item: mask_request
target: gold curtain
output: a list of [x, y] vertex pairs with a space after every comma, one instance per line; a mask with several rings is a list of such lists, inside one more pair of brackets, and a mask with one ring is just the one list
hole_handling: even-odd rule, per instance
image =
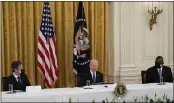
[[[37, 68], [37, 43], [39, 31], [42, 15], [43, 6], [43, 2], [2, 2], [3, 20], [2, 43], [2, 68], [2, 76], [7, 76], [11, 74], [11, 70], [10, 66], [12, 62], [16, 60], [20, 60], [23, 64], [26, 73], [32, 85], [43, 85], [43, 77]], [[53, 20], [53, 24], [55, 31], [56, 37], [58, 66], [59, 70], [59, 78], [54, 87], [61, 87], [74, 86], [74, 75], [72, 71], [72, 67], [73, 39], [73, 35], [75, 19], [77, 14], [78, 2], [50, 2], [51, 13]], [[108, 67], [108, 59], [107, 55], [108, 51], [107, 49], [108, 21], [108, 2], [83, 2], [84, 6], [87, 24], [87, 27], [89, 31], [89, 35], [91, 44], [91, 56], [99, 61], [99, 68], [98, 70], [102, 72], [104, 76], [105, 81], [107, 81]]]

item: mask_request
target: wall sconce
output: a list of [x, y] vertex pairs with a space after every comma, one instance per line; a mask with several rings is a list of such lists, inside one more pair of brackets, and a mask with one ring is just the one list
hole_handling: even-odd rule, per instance
[[[150, 11], [149, 7], [149, 3], [148, 6], [148, 12], [151, 16], [151, 18], [149, 22], [150, 32], [152, 30], [153, 24], [156, 24], [157, 22], [157, 16], [163, 12], [163, 9], [160, 9], [160, 3], [157, 4], [157, 2], [152, 2], [152, 6], [150, 7], [152, 7]], [[157, 7], [158, 4], [158, 9]]]

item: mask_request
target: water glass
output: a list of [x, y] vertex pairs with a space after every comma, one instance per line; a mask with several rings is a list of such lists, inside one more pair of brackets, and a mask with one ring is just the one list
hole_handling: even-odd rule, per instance
[[9, 84], [9, 93], [13, 93], [13, 84]]
[[160, 83], [163, 84], [163, 77], [160, 77]]
[[90, 80], [87, 80], [86, 82], [86, 86], [88, 86], [89, 88], [90, 84]]

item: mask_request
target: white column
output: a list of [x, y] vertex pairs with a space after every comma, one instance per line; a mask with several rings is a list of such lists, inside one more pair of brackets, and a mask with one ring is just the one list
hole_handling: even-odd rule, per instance
[[111, 78], [110, 79], [115, 82], [118, 82], [120, 78], [118, 77], [120, 77], [119, 73], [120, 57], [120, 34], [119, 36], [120, 32], [120, 2], [110, 2], [109, 5], [109, 34], [108, 38], [109, 44], [108, 42], [109, 46], [109, 66], [110, 70], [109, 72], [111, 76]]
[[136, 20], [135, 21], [136, 14], [135, 10], [136, 3], [130, 2], [121, 2], [121, 12], [120, 17], [121, 15], [121, 21], [120, 25], [121, 29], [120, 36], [121, 37], [120, 40], [121, 40], [120, 45], [120, 51], [121, 49], [120, 56], [121, 54], [120, 62], [121, 60], [120, 67], [120, 78], [122, 82], [127, 83], [131, 82], [137, 78], [137, 71], [135, 63], [135, 43], [136, 23], [135, 24]]
[[[133, 79], [131, 78], [132, 76], [134, 80], [135, 75], [134, 74], [136, 70], [134, 62], [135, 58], [134, 53], [134, 34], [135, 28], [134, 17], [134, 3], [126, 2], [110, 2], [109, 7], [110, 7], [109, 10], [109, 33], [109, 65], [110, 71], [109, 73], [113, 75], [114, 79], [115, 82], [119, 82], [120, 80], [125, 81], [126, 78], [130, 78], [127, 80]], [[133, 70], [133, 74], [132, 72]]]
[[131, 67], [134, 63], [134, 40], [133, 42], [134, 36], [133, 38], [134, 34], [134, 26], [135, 28], [134, 21], [134, 4], [132, 3], [122, 2], [121, 5], [121, 32], [121, 58], [122, 56], [121, 61], [121, 67], [126, 67], [131, 65]]

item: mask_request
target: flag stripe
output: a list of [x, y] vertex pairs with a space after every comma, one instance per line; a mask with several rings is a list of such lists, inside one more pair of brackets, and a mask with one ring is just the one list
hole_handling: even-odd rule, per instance
[[[45, 69], [50, 77], [51, 77], [52, 80], [54, 80], [52, 75], [51, 72], [50, 67], [47, 65], [50, 64], [48, 58], [45, 56], [44, 56], [43, 52], [40, 51], [40, 49], [38, 49], [38, 54], [42, 59], [45, 65]], [[44, 58], [44, 59], [43, 60], [43, 58]]]
[[80, 50], [80, 47], [77, 43], [76, 45], [76, 49], [79, 50]]
[[55, 52], [55, 47], [53, 43], [52, 39], [50, 39], [50, 45], [52, 46], [49, 47], [52, 60], [53, 60], [53, 65], [56, 69], [58, 67], [55, 65], [57, 61], [55, 53], [54, 55], [53, 52]]
[[[41, 71], [45, 73], [45, 72], [42, 65], [41, 66], [42, 62], [41, 64], [39, 60], [38, 62], [38, 66]], [[49, 83], [46, 77], [45, 80], [48, 87]], [[40, 60], [41, 60], [41, 59], [40, 58]]]
[[[50, 75], [49, 75], [54, 82], [53, 68], [54, 70], [52, 63], [52, 56], [51, 58], [52, 52], [50, 50], [51, 50], [50, 47], [51, 47], [50, 42], [46, 43], [48, 44], [48, 47], [50, 52], [48, 55], [49, 55], [48, 59], [46, 59], [47, 64], [49, 64], [49, 69]], [[50, 41], [50, 40], [49, 39], [49, 41]]]
[[43, 63], [39, 63], [41, 62], [39, 60], [40, 60], [42, 59], [39, 59], [38, 61], [38, 66], [40, 70], [41, 70], [44, 75], [45, 75], [45, 72], [41, 64]]
[[[40, 64], [42, 64], [42, 65], [45, 69], [43, 70], [47, 71], [44, 73], [48, 73], [49, 76], [50, 74], [47, 64], [46, 64], [44, 56], [40, 50], [38, 50], [38, 55], [39, 53], [38, 58], [38, 62], [39, 60]], [[40, 60], [40, 58], [41, 58], [41, 59]]]
[[39, 40], [39, 44], [42, 45], [38, 47], [42, 47], [46, 55], [46, 57], [50, 58], [49, 57], [49, 50], [48, 52], [49, 48], [48, 50], [45, 45], [44, 44], [44, 43], [40, 37]]
[[[41, 70], [44, 71], [45, 74], [44, 74], [46, 78], [45, 78], [47, 82], [46, 84], [50, 84], [51, 83], [51, 79], [49, 75], [48, 72], [45, 72], [44, 70], [46, 69], [42, 69], [45, 68], [44, 64], [46, 63], [44, 61], [42, 61], [43, 59], [42, 60], [40, 56], [38, 56], [38, 65]], [[44, 66], [44, 67], [43, 66]], [[48, 85], [47, 85], [48, 86]]]
[[[56, 47], [55, 49], [56, 44], [56, 40], [55, 37], [51, 39], [51, 43], [53, 44], [55, 45], [51, 47], [54, 48], [53, 51], [56, 52]], [[53, 53], [55, 60], [56, 64], [55, 62], [56, 67], [58, 67], [57, 64], [57, 60], [56, 55], [57, 54]], [[54, 43], [52, 43], [52, 42], [53, 42]]]
[[53, 78], [56, 79], [57, 78], [55, 73], [55, 69], [53, 65], [52, 59], [50, 59], [51, 67], [52, 68], [54, 69], [51, 69], [51, 70], [53, 74]]
[[[38, 55], [42, 57], [43, 61], [45, 61], [46, 58], [46, 61], [48, 61], [48, 62], [44, 62], [45, 63], [47, 63], [47, 66], [50, 67], [49, 64], [49, 63], [48, 57], [44, 55], [47, 55], [45, 54], [45, 50], [40, 44], [39, 42], [38, 47]], [[49, 73], [49, 69], [47, 70]], [[42, 51], [44, 52], [41, 52]]]
[[58, 73], [58, 72], [56, 68], [57, 68], [57, 64], [56, 66], [57, 63], [57, 60], [56, 55], [52, 52], [57, 52], [55, 50], [55, 46], [54, 45], [56, 44], [53, 43], [53, 39], [50, 39], [50, 46], [51, 44], [50, 49], [51, 54], [52, 62], [56, 76]]
[[51, 88], [51, 82], [50, 84], [46, 77], [45, 76], [45, 80], [44, 80], [48, 88]]

